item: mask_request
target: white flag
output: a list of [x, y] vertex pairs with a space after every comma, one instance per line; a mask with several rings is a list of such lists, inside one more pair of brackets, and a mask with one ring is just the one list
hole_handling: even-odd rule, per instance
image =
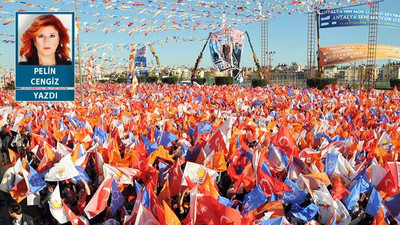
[[79, 175], [79, 173], [76, 168], [72, 161], [71, 155], [69, 154], [68, 154], [53, 166], [45, 176], [45, 181], [60, 181], [68, 179], [75, 177]]
[[187, 186], [187, 183], [185, 177], [189, 177], [190, 180], [194, 183], [201, 183], [205, 177], [206, 173], [207, 172], [214, 181], [218, 175], [217, 172], [202, 165], [196, 163], [188, 162], [187, 161], [183, 176], [182, 183], [183, 186]]
[[48, 200], [50, 211], [54, 218], [61, 224], [69, 222], [69, 220], [63, 206], [62, 205], [59, 187], [58, 183], [57, 185], [50, 197], [50, 198], [49, 202]]

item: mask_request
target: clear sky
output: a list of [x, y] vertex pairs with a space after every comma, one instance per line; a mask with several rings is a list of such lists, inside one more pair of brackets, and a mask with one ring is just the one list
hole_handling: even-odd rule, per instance
[[[216, 22], [221, 20], [221, 13], [209, 14], [205, 17], [200, 16], [196, 18], [191, 13], [191, 7], [199, 11], [203, 10], [218, 11], [223, 9], [209, 6], [210, 1], [193, 0], [189, 1], [182, 0], [185, 5], [176, 4], [177, 1], [148, 0], [144, 1], [127, 1], [113, 0], [105, 6], [103, 1], [95, 0], [87, 0], [78, 5], [80, 21], [85, 30], [80, 32], [80, 38], [81, 48], [95, 44], [105, 44], [126, 46], [131, 43], [143, 43], [164, 40], [168, 37], [178, 36], [182, 38], [196, 37], [201, 38], [206, 38], [212, 29], [202, 30], [202, 26], [208, 28], [215, 26]], [[269, 24], [269, 50], [277, 52], [273, 57], [272, 64], [297, 62], [302, 65], [306, 64], [307, 48], [307, 14], [303, 12], [290, 14], [282, 10], [282, 14], [272, 14], [275, 18], [271, 18]], [[15, 21], [7, 25], [2, 25], [8, 18], [14, 18], [14, 12], [21, 9], [29, 11], [47, 11], [52, 8], [61, 11], [73, 9], [73, 1], [49, 1], [35, 0], [29, 1], [7, 0], [0, 3], [0, 41], [7, 40], [15, 40]], [[233, 0], [231, 1], [215, 1], [210, 3], [223, 4], [231, 14], [227, 15], [228, 19], [233, 27], [248, 32], [259, 60], [261, 60], [261, 29], [260, 22], [246, 24], [246, 19], [243, 15], [252, 15], [249, 19], [254, 19], [258, 16], [256, 0]], [[189, 42], [174, 42], [161, 45], [155, 43], [154, 48], [160, 59], [162, 65], [186, 65], [193, 66], [205, 41], [191, 41]], [[346, 44], [368, 44], [368, 25], [359, 27], [348, 27], [321, 29], [320, 33], [321, 39], [321, 46], [328, 46]], [[128, 58], [129, 52], [127, 48], [120, 48], [116, 47], [111, 50], [104, 48], [96, 48], [97, 51], [83, 49], [82, 54], [84, 58], [94, 54], [97, 62], [104, 52], [109, 57], [114, 56], [117, 63], [123, 63]], [[138, 26], [140, 30], [149, 26], [160, 27], [163, 21], [170, 27], [175, 25], [173, 21], [178, 21], [178, 25], [190, 24], [191, 28], [196, 21], [202, 25], [196, 26], [197, 30], [190, 29], [159, 31], [154, 33], [150, 31], [146, 37], [143, 32], [133, 33], [129, 37], [129, 29]], [[400, 29], [379, 27], [378, 44], [400, 46]], [[8, 43], [0, 42], [0, 66], [14, 66], [15, 48], [14, 43]], [[386, 0], [380, 4], [380, 11], [400, 14], [400, 0]], [[246, 38], [242, 59], [242, 66], [254, 66], [252, 54]], [[290, 5], [290, 0], [266, 1], [264, 10], [268, 10], [272, 1], [276, 12], [279, 6]], [[207, 67], [211, 66], [210, 54], [207, 46], [200, 67]], [[234, 15], [235, 8], [242, 6], [248, 6], [248, 12], [238, 11], [241, 15]], [[343, 0], [331, 0], [325, 2], [332, 2], [350, 4]], [[134, 22], [125, 32], [120, 31], [130, 22]], [[164, 17], [158, 21], [157, 12], [165, 13]], [[148, 62], [154, 62], [155, 60], [148, 51]], [[185, 9], [184, 12], [178, 13], [173, 11], [174, 8]], [[369, 9], [368, 5], [356, 7], [362, 9]], [[111, 31], [107, 33], [107, 29], [115, 29], [121, 32]], [[386, 64], [387, 60], [381, 60], [377, 62]], [[153, 7], [146, 9], [147, 3]], [[145, 25], [149, 18], [154, 19]], [[135, 11], [128, 11], [136, 6]], [[146, 14], [139, 13], [145, 10]], [[363, 4], [365, 0], [359, 0]], [[335, 8], [334, 4], [329, 8]], [[172, 15], [169, 19], [166, 15]], [[160, 5], [162, 10], [157, 9]]]

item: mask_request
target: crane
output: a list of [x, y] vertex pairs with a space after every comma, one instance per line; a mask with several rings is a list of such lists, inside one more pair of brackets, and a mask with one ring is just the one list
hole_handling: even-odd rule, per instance
[[264, 77], [261, 71], [261, 69], [257, 58], [252, 45], [248, 32], [247, 31], [245, 32], [248, 38], [249, 43], [253, 54], [253, 58], [254, 62], [255, 63], [258, 70], [258, 74], [261, 79], [265, 78]]
[[150, 43], [148, 43], [148, 45], [152, 54], [156, 60], [157, 65], [159, 74], [160, 79], [162, 77], [161, 70], [160, 60], [158, 56], [155, 52], [154, 49]]

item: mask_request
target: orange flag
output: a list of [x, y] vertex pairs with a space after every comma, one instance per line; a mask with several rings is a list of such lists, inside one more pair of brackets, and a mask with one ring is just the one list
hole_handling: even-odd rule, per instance
[[272, 212], [274, 213], [271, 216], [271, 218], [282, 217], [280, 216], [285, 216], [284, 208], [283, 207], [282, 200], [278, 200], [276, 201], [268, 202], [266, 205], [259, 210], [253, 211], [257, 214], [259, 214], [265, 211]]
[[205, 178], [201, 187], [207, 192], [211, 194], [210, 195], [215, 199], [218, 200], [219, 192], [218, 194], [218, 189], [216, 188], [214, 183], [208, 173], [207, 172]]
[[170, 207], [171, 203], [171, 200], [170, 187], [168, 179], [167, 178], [163, 186], [163, 187], [158, 196], [158, 200], [161, 202], [167, 202], [167, 203]]
[[337, 179], [333, 182], [332, 197], [335, 200], [340, 200], [346, 197], [350, 192], [350, 191], [346, 189], [340, 179]]
[[223, 172], [227, 170], [226, 161], [223, 152], [218, 152], [214, 151], [213, 158], [213, 167], [212, 169], [218, 172]]
[[165, 218], [165, 222], [166, 224], [177, 225], [181, 225], [181, 223], [179, 219], [178, 218], [165, 201], [163, 201], [164, 214]]
[[27, 197], [27, 194], [29, 190], [28, 183], [27, 185], [26, 180], [28, 180], [28, 174], [26, 171], [22, 170], [22, 177], [19, 175], [16, 176], [16, 180], [18, 178], [23, 178], [10, 190], [10, 194], [15, 201], [20, 202]]
[[372, 225], [387, 225], [386, 220], [385, 222], [385, 217], [386, 217], [382, 209], [383, 208], [379, 208], [379, 212], [378, 213], [374, 218]]
[[50, 169], [53, 165], [55, 161], [56, 158], [54, 153], [51, 147], [51, 146], [46, 143], [44, 147], [44, 153], [45, 153], [40, 164], [39, 165], [36, 171], [39, 173], [43, 172], [48, 169]]
[[20, 154], [16, 153], [16, 152], [10, 149], [8, 149], [10, 161], [12, 165], [16, 165], [15, 164], [20, 157]]

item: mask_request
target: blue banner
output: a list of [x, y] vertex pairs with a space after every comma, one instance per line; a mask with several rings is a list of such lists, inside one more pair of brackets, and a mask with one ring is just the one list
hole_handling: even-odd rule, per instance
[[51, 89], [17, 89], [15, 93], [16, 102], [17, 101], [74, 101], [75, 99], [74, 91], [73, 89], [69, 90]]
[[[369, 25], [370, 14], [369, 10], [357, 9], [341, 9], [335, 10], [325, 9], [320, 11], [320, 28], [327, 28], [347, 26], [362, 26]], [[400, 28], [400, 14], [391, 13], [383, 12], [379, 12], [379, 14], [373, 16], [377, 17], [379, 26], [383, 26], [395, 28]]]
[[32, 87], [36, 88], [49, 87], [56, 87], [63, 88], [67, 87], [74, 88], [74, 76], [71, 76], [71, 74], [74, 74], [74, 70], [73, 66], [67, 66], [63, 65], [57, 66], [51, 66], [29, 65], [25, 65], [23, 66], [19, 66], [18, 71], [16, 78], [16, 88], [25, 87]]
[[147, 65], [146, 48], [147, 50], [146, 45], [138, 49], [137, 50], [134, 60], [135, 70], [135, 75], [138, 76], [148, 76]]

